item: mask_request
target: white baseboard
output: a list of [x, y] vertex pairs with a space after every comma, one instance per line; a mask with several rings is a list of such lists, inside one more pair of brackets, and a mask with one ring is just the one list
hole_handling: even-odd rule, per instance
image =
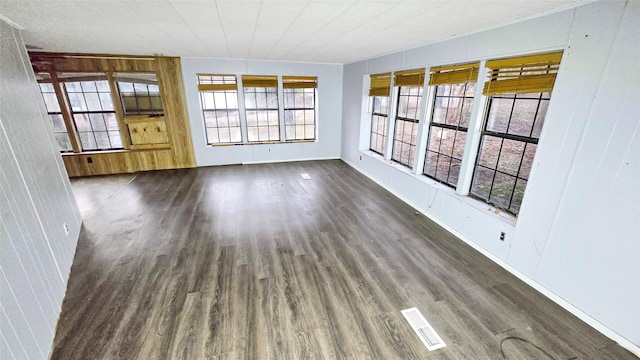
[[308, 161], [327, 160], [339, 160], [342, 158], [338, 157], [317, 157], [313, 158], [309, 158], [289, 159], [274, 160], [254, 161], [250, 161], [242, 162], [242, 165], [263, 164], [268, 163], [296, 162]]
[[350, 161], [342, 158], [343, 161], [382, 187], [407, 204], [420, 212], [452, 234], [500, 266], [521, 280], [541, 293], [554, 302], [598, 331], [635, 355], [640, 357], [640, 346], [636, 345], [586, 313], [551, 291], [544, 286], [518, 270], [508, 263], [494, 255], [448, 225], [432, 215], [423, 211], [415, 204], [411, 200], [404, 197], [393, 190], [387, 187], [377, 179], [367, 172], [363, 170]]

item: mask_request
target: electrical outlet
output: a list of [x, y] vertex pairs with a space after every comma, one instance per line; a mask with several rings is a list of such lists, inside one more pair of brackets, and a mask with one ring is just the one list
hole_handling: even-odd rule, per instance
[[268, 152], [270, 153], [271, 152], [271, 148], [269, 146], [268, 148]]
[[87, 157], [87, 162], [89, 163], [93, 163], [92, 157]]
[[500, 240], [503, 241], [505, 240], [505, 232], [501, 232], [500, 235]]
[[63, 223], [63, 228], [65, 232], [65, 233], [68, 237], [69, 233], [69, 228], [67, 224], [68, 223]]

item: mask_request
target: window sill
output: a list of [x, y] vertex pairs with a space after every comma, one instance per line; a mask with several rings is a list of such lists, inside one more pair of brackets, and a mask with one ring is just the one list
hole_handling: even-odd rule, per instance
[[314, 139], [312, 140], [300, 140], [278, 141], [253, 142], [235, 143], [227, 143], [211, 144], [207, 144], [208, 147], [222, 147], [234, 146], [257, 145], [267, 145], [284, 144], [288, 144], [311, 143], [315, 143], [319, 141]]
[[136, 148], [126, 149], [110, 150], [96, 151], [85, 151], [76, 153], [74, 152], [68, 152], [60, 153], [63, 157], [68, 156], [94, 155], [106, 154], [129, 153], [133, 152], [152, 151], [170, 150], [171, 149], [170, 145], [159, 144], [163, 146], [158, 146], [144, 147], [144, 145], [140, 145]]
[[385, 160], [381, 155], [370, 150], [360, 150], [361, 153], [371, 158], [390, 166], [394, 169], [414, 178], [428, 186], [437, 189], [435, 190], [466, 204], [483, 213], [502, 222], [512, 226], [516, 225], [517, 217], [490, 204], [471, 197], [471, 196], [458, 194], [455, 189], [435, 180], [430, 178], [425, 175], [413, 173], [411, 169], [403, 165], [391, 160]]

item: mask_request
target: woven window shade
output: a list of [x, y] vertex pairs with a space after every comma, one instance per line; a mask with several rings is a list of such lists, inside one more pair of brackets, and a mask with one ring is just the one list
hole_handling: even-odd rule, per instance
[[395, 77], [394, 82], [395, 86], [424, 86], [425, 74], [426, 73], [425, 69], [418, 69], [416, 70], [412, 70], [396, 72], [394, 74]]
[[317, 88], [317, 77], [309, 76], [283, 76], [283, 88], [289, 89], [302, 88]]
[[237, 83], [235, 75], [225, 74], [198, 74], [198, 83], [199, 81], [198, 90], [201, 91], [216, 91], [233, 90], [237, 90]]
[[483, 94], [488, 95], [492, 95], [508, 93], [527, 93], [548, 92], [552, 91], [562, 56], [562, 52], [553, 53], [487, 61], [486, 66], [490, 70], [489, 75], [489, 80], [485, 83]]
[[430, 70], [430, 78], [429, 85], [455, 84], [459, 83], [474, 82], [477, 80], [480, 63], [476, 63], [433, 67]]
[[391, 73], [385, 73], [383, 74], [374, 74], [370, 75], [370, 83], [369, 96], [389, 96], [390, 94], [391, 77]]
[[278, 81], [277, 76], [263, 76], [247, 75], [243, 75], [242, 78], [243, 83], [243, 87], [274, 88], [278, 88]]

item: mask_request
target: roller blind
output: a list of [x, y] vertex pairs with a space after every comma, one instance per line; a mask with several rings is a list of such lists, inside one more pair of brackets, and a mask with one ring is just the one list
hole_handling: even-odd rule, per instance
[[317, 77], [311, 76], [283, 76], [283, 88], [291, 89], [300, 88], [317, 88]]
[[487, 61], [486, 66], [489, 70], [489, 80], [485, 83], [483, 94], [488, 95], [492, 95], [508, 93], [525, 93], [548, 92], [552, 91], [562, 56], [562, 52], [527, 56], [513, 58], [493, 60]]
[[237, 90], [237, 81], [235, 75], [225, 74], [198, 74], [198, 91], [216, 91], [233, 90]]
[[389, 96], [390, 94], [391, 77], [391, 73], [384, 73], [382, 74], [374, 74], [370, 75], [370, 83], [369, 96]]
[[267, 76], [247, 75], [243, 75], [242, 78], [243, 83], [243, 87], [250, 87], [271, 88], [278, 88], [278, 83], [277, 76]]
[[411, 70], [396, 72], [394, 74], [394, 86], [424, 86], [425, 74], [426, 73], [425, 69], [418, 69], [416, 70]]
[[433, 67], [430, 70], [430, 78], [429, 85], [455, 84], [459, 83], [474, 82], [477, 80], [480, 63], [476, 63]]

